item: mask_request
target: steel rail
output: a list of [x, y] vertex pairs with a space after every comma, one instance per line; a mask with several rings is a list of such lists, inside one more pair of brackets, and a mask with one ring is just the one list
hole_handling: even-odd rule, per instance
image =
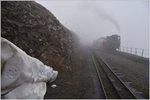
[[[110, 83], [110, 85], [111, 83], [113, 87], [112, 90], [113, 88], [115, 93], [115, 91], [117, 92], [119, 96], [117, 97], [116, 95], [116, 98], [121, 98], [126, 99], [130, 98], [131, 99], [136, 99], [136, 97], [130, 90], [126, 85], [126, 84], [122, 82], [118, 76], [114, 73], [108, 65], [101, 57], [96, 57], [98, 56], [94, 54], [94, 56], [92, 56], [93, 61], [95, 65], [98, 75], [98, 76], [100, 79], [101, 84], [103, 88], [104, 93], [107, 99], [108, 98], [112, 98], [107, 95], [107, 91], [105, 90], [104, 85], [105, 84], [104, 79], [102, 79], [99, 72], [98, 67], [101, 67], [104, 71], [104, 72], [108, 78]], [[99, 66], [95, 63], [98, 63], [102, 66]], [[120, 90], [116, 88], [120, 88], [122, 90]], [[113, 77], [113, 81], [112, 79]]]
[[94, 56], [92, 56], [93, 61], [98, 75], [100, 82], [102, 86], [102, 88], [104, 92], [106, 99], [116, 99], [116, 98], [120, 99], [121, 98], [117, 92], [114, 86], [111, 82], [109, 78], [103, 69], [100, 68], [100, 70], [98, 65], [99, 61], [98, 63]]
[[98, 75], [99, 80], [102, 86], [102, 89], [104, 93], [105, 98], [107, 98], [108, 97], [104, 88], [104, 86], [102, 80], [100, 76], [100, 73], [99, 72], [95, 61], [93, 56], [92, 54], [92, 59], [96, 69], [96, 71]]

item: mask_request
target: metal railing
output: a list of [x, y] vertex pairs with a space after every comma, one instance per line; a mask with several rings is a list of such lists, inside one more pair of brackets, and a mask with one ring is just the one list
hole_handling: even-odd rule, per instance
[[130, 47], [121, 47], [117, 50], [120, 51], [132, 54], [144, 57], [149, 58], [149, 50], [147, 49], [134, 48]]

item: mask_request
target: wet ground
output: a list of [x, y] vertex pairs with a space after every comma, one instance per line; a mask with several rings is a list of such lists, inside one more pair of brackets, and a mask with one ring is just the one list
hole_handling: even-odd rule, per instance
[[[70, 72], [70, 75], [66, 73], [66, 77], [62, 77], [61, 80], [63, 81], [59, 81], [57, 82], [60, 78], [58, 78], [55, 83], [56, 83], [57, 87], [55, 88], [51, 88], [51, 84], [48, 84], [47, 92], [45, 96], [45, 98], [64, 98], [71, 98], [69, 99], [75, 98], [73, 99], [80, 98], [93, 99], [104, 98], [104, 96], [101, 85], [98, 78], [95, 67], [93, 61], [91, 57], [91, 52], [87, 49], [89, 48], [83, 48], [85, 49], [81, 49], [81, 52], [74, 55], [77, 57], [74, 59], [73, 60], [74, 65], [72, 69], [73, 70], [71, 74]], [[64, 78], [64, 80], [62, 79], [63, 78]], [[59, 75], [61, 75], [60, 73]], [[65, 75], [64, 73], [63, 75]]]
[[93, 60], [91, 56], [92, 55], [90, 51], [87, 51], [86, 54], [87, 65], [87, 69], [86, 73], [87, 71], [86, 76], [87, 82], [89, 82], [88, 87], [87, 85], [86, 90], [87, 92], [85, 93], [85, 97], [90, 98], [104, 98], [104, 93], [103, 93], [101, 85], [97, 74], [95, 66]]

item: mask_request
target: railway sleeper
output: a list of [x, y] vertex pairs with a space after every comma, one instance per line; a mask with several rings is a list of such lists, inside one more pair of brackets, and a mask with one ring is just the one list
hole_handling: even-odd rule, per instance
[[[110, 79], [111, 83], [109, 84], [112, 84], [116, 90], [120, 97], [121, 98], [127, 99], [128, 98], [133, 99], [134, 98], [135, 99], [134, 95], [131, 93], [130, 92], [128, 89], [129, 88], [125, 88], [127, 87], [123, 85], [125, 84], [122, 84], [121, 80], [119, 80], [117, 76], [115, 76], [117, 75], [113, 73], [115, 72], [110, 71], [112, 70], [106, 67], [107, 66], [102, 60], [98, 60], [98, 59], [97, 57], [97, 61], [101, 66], [104, 71], [105, 74], [106, 72], [107, 77]], [[122, 73], [121, 75], [123, 75]]]

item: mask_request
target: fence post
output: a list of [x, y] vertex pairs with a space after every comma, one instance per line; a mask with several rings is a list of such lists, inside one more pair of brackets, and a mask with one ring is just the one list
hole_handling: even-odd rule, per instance
[[144, 50], [144, 49], [142, 49], [142, 56], [143, 58]]
[[130, 48], [130, 51], [132, 55], [132, 48]]
[[135, 53], [137, 56], [137, 48], [135, 48]]
[[121, 47], [117, 50], [120, 51], [121, 51]]

